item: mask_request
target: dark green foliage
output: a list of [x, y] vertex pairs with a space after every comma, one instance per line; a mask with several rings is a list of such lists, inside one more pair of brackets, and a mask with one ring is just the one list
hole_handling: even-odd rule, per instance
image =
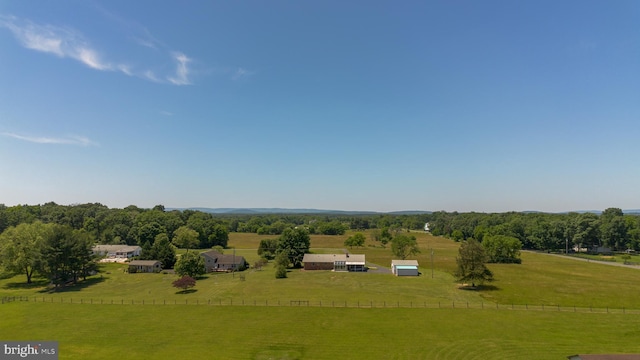
[[353, 246], [360, 247], [364, 246], [366, 238], [364, 234], [359, 232], [349, 237], [345, 240], [344, 245], [349, 247], [352, 248]]
[[335, 220], [328, 222], [322, 222], [314, 224], [313, 228], [313, 232], [317, 234], [330, 235], [342, 235], [347, 231], [347, 227], [339, 221]]
[[199, 243], [199, 236], [198, 232], [186, 226], [182, 226], [176, 230], [173, 237], [172, 242], [176, 247], [186, 249], [193, 249], [198, 247]]
[[491, 263], [521, 263], [520, 252], [522, 244], [517, 238], [503, 235], [495, 235], [493, 236], [486, 236], [482, 244], [488, 259], [487, 261]]
[[457, 268], [454, 274], [457, 281], [464, 283], [471, 283], [474, 287], [476, 282], [480, 283], [493, 281], [493, 273], [486, 267], [487, 257], [481, 244], [474, 239], [471, 238], [461, 244], [458, 257], [456, 258]]
[[71, 227], [62, 225], [54, 225], [49, 235], [46, 239], [43, 245], [43, 272], [51, 281], [56, 287], [70, 282], [74, 283], [78, 281], [80, 277], [84, 278], [97, 269], [96, 263], [92, 251], [92, 242], [87, 234], [81, 231], [72, 229]]
[[279, 252], [275, 258], [274, 261], [274, 266], [278, 267], [280, 266], [285, 268], [289, 267], [290, 263], [290, 261], [288, 251], [284, 250], [280, 252]]
[[391, 249], [393, 254], [403, 260], [407, 258], [408, 256], [413, 255], [420, 253], [417, 242], [416, 237], [411, 235], [404, 234], [400, 233], [394, 237], [391, 243]]
[[176, 250], [174, 246], [169, 242], [169, 237], [165, 234], [159, 234], [156, 238], [151, 250], [153, 257], [149, 260], [159, 260], [162, 264], [162, 269], [172, 269], [176, 262]]
[[290, 263], [295, 267], [300, 267], [303, 258], [305, 253], [308, 253], [310, 245], [310, 237], [308, 232], [304, 229], [297, 228], [299, 229], [286, 229], [278, 240], [277, 254], [286, 253]]
[[287, 271], [286, 267], [282, 266], [277, 266], [276, 269], [275, 273], [275, 277], [278, 279], [283, 278], [287, 278]]
[[278, 246], [278, 239], [264, 239], [260, 241], [260, 243], [257, 252], [260, 256], [270, 260], [274, 259], [275, 257]]
[[193, 277], [197, 277], [198, 275], [202, 275], [206, 273], [206, 269], [204, 259], [199, 253], [193, 251], [189, 251], [180, 256], [174, 266], [176, 274], [180, 276], [187, 275]]

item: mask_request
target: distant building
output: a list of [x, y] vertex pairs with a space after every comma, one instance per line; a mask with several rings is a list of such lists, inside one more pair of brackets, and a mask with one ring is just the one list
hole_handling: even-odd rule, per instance
[[244, 270], [248, 268], [248, 264], [244, 257], [242, 256], [230, 254], [223, 254], [215, 250], [211, 250], [206, 252], [201, 253], [201, 255], [204, 259], [207, 272], [222, 271], [220, 272], [233, 271], [240, 271]]
[[424, 227], [424, 231], [427, 232], [431, 231], [430, 230], [429, 227], [429, 223], [427, 223], [429, 222], [425, 223]]
[[129, 261], [128, 270], [129, 273], [153, 273], [160, 272], [162, 269], [160, 261], [154, 260], [134, 260], [130, 262]]
[[356, 272], [363, 272], [367, 270], [365, 263], [365, 254], [305, 254], [303, 258], [304, 270], [326, 270]]
[[108, 258], [118, 258], [129, 259], [136, 256], [140, 255], [142, 249], [140, 246], [118, 245], [95, 245], [92, 249], [93, 253], [99, 256], [104, 256]]

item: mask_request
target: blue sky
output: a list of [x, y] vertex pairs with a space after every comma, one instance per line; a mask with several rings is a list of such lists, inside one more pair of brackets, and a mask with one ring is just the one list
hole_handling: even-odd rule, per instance
[[108, 206], [227, 207], [272, 207], [388, 211], [413, 209], [459, 211], [556, 211], [640, 207], [640, 65], [640, 1], [190, 1], [68, 1], [0, 1], [0, 203], [17, 204], [100, 202]]

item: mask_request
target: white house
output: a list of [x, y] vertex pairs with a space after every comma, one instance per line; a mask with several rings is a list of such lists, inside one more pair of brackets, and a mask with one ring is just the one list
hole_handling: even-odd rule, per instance
[[142, 248], [140, 246], [118, 245], [95, 245], [92, 249], [93, 253], [99, 256], [104, 256], [108, 258], [117, 258], [126, 259], [131, 258], [135, 256], [139, 256], [141, 252]]
[[397, 276], [418, 276], [419, 274], [418, 268], [418, 264], [417, 260], [392, 260], [391, 266], [393, 274]]
[[427, 223], [429, 222], [425, 223], [424, 227], [424, 231], [427, 232], [431, 231], [430, 230], [429, 227], [429, 223]]

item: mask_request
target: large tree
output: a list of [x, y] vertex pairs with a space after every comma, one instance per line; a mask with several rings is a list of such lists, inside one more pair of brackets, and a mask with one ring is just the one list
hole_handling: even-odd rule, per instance
[[408, 256], [413, 255], [420, 253], [417, 242], [416, 237], [412, 235], [402, 234], [402, 233], [395, 236], [391, 242], [391, 249], [393, 254], [403, 260], [407, 258]]
[[486, 236], [483, 241], [482, 245], [488, 258], [488, 262], [495, 263], [521, 263], [520, 255], [520, 251], [522, 247], [522, 243], [517, 238], [503, 235], [495, 235], [491, 236]]
[[288, 228], [284, 231], [278, 240], [278, 244], [277, 253], [286, 252], [290, 262], [295, 267], [300, 267], [304, 254], [309, 252], [310, 244], [310, 237], [308, 232], [304, 229], [299, 228], [295, 229]]
[[43, 250], [43, 254], [44, 272], [56, 287], [69, 282], [75, 283], [81, 277], [86, 278], [86, 276], [97, 269], [95, 258], [92, 252], [92, 242], [89, 235], [81, 230], [73, 230], [71, 227], [63, 225], [54, 225], [51, 232], [47, 237], [44, 243]]
[[34, 273], [41, 271], [43, 264], [42, 249], [44, 242], [47, 237], [51, 227], [38, 221], [30, 224], [24, 223], [18, 225], [7, 229], [0, 235], [0, 265], [7, 272], [16, 274], [20, 273], [26, 275], [27, 283], [31, 283]]
[[174, 268], [176, 273], [180, 276], [188, 275], [195, 278], [199, 275], [202, 275], [206, 273], [206, 269], [204, 259], [198, 252], [190, 251], [180, 256], [175, 264]]
[[607, 208], [600, 216], [602, 241], [604, 245], [617, 250], [625, 250], [628, 248], [629, 238], [627, 231], [627, 225], [625, 219], [624, 219], [622, 210], [618, 208]]
[[257, 252], [260, 256], [266, 259], [271, 260], [275, 258], [276, 251], [278, 246], [278, 239], [264, 239], [260, 241], [260, 243]]
[[364, 234], [360, 232], [358, 232], [350, 236], [345, 240], [344, 245], [349, 247], [352, 248], [353, 246], [360, 247], [364, 246], [366, 238]]
[[173, 244], [179, 248], [187, 249], [191, 249], [199, 247], [199, 239], [198, 241], [199, 236], [198, 232], [186, 226], [180, 226], [174, 233]]
[[156, 236], [155, 242], [151, 248], [151, 252], [154, 256], [149, 260], [159, 260], [162, 264], [162, 269], [169, 269], [173, 268], [176, 261], [176, 251], [175, 246], [171, 244], [167, 235], [163, 233]]
[[474, 288], [476, 282], [480, 283], [493, 281], [493, 273], [486, 267], [487, 257], [481, 244], [471, 237], [460, 245], [458, 257], [456, 258], [457, 268], [454, 274], [457, 281], [464, 283], [471, 283]]

